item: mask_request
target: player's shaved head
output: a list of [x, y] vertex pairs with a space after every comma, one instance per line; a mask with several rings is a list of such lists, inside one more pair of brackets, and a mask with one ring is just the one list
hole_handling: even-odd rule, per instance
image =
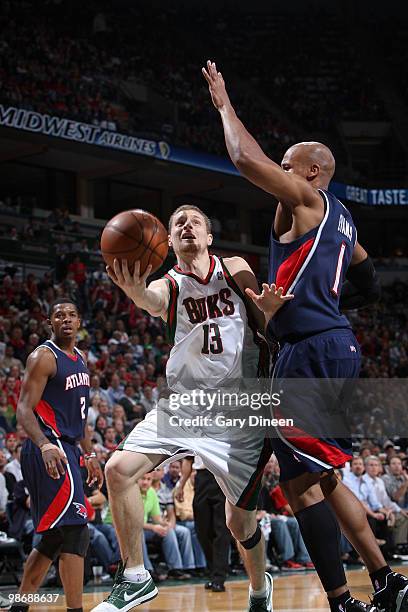
[[[291, 165], [296, 173], [303, 174], [305, 170], [307, 180], [316, 182], [316, 186], [323, 187], [327, 187], [335, 171], [335, 159], [330, 149], [325, 145], [319, 142], [310, 141], [298, 143], [289, 148], [285, 154], [282, 163], [282, 167], [285, 171]], [[295, 167], [302, 168], [303, 172], [297, 172]], [[309, 168], [310, 173], [306, 172]]]

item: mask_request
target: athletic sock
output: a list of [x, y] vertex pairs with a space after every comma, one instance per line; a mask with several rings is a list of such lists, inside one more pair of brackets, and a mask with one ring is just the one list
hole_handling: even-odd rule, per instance
[[336, 518], [332, 509], [324, 500], [295, 513], [304, 542], [324, 588], [326, 592], [334, 591], [340, 587], [345, 586], [347, 582], [340, 554], [341, 532]]
[[335, 598], [328, 598], [329, 603], [331, 612], [345, 612], [345, 608], [347, 601], [352, 598], [351, 597], [350, 591], [346, 591], [346, 592], [339, 596]]
[[125, 579], [131, 582], [142, 582], [148, 579], [150, 574], [145, 568], [143, 564], [136, 566], [126, 568], [123, 575]]
[[374, 572], [369, 574], [374, 589], [376, 593], [386, 586], [386, 577], [392, 573], [392, 569], [387, 565]]
[[250, 596], [254, 598], [263, 599], [261, 598], [266, 598], [268, 593], [267, 587], [266, 580], [264, 580], [264, 585], [262, 589], [256, 590], [252, 589], [251, 585], [250, 588]]

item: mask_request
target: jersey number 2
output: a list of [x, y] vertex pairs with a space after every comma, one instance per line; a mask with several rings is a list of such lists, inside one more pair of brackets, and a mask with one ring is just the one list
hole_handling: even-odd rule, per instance
[[85, 399], [85, 396], [81, 396], [80, 398], [81, 414], [81, 418], [85, 420], [86, 397]]
[[204, 335], [204, 340], [202, 350], [202, 354], [209, 354], [210, 352], [214, 354], [219, 354], [223, 352], [223, 346], [219, 326], [213, 322], [212, 324], [208, 325], [209, 324], [203, 325]]

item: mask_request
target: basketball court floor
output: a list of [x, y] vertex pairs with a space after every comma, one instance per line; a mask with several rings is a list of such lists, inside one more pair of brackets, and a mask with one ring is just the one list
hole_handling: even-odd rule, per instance
[[[204, 583], [194, 584], [182, 584], [175, 586], [162, 586], [158, 597], [146, 604], [133, 609], [139, 612], [239, 612], [247, 611], [248, 585], [247, 580], [235, 580], [226, 583], [226, 592], [219, 594], [208, 592], [204, 589]], [[317, 575], [313, 572], [306, 572], [298, 574], [274, 576], [274, 612], [303, 612], [328, 611], [327, 601], [321, 589]], [[366, 570], [357, 569], [348, 572], [348, 579], [353, 595], [367, 602], [372, 591]], [[88, 612], [105, 597], [105, 590], [100, 587], [88, 587], [84, 596], [84, 612]], [[56, 604], [39, 604], [30, 606], [30, 612], [53, 612], [66, 611], [62, 594]], [[396, 571], [407, 572], [407, 566], [399, 568], [392, 568]], [[6, 596], [6, 591], [2, 588], [2, 593]]]

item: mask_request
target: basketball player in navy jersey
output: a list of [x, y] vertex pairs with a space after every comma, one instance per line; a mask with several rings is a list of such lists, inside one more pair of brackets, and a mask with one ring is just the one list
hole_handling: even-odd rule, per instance
[[[79, 442], [85, 454], [89, 483], [97, 482], [100, 487], [103, 481], [103, 475], [92, 446], [86, 425], [89, 397], [89, 374], [83, 354], [74, 346], [81, 322], [77, 307], [69, 298], [61, 298], [52, 303], [49, 322], [53, 336], [29, 355], [17, 410], [17, 419], [29, 436], [23, 445], [21, 460], [23, 477], [30, 494], [30, 508], [36, 532], [42, 536], [40, 542], [32, 551], [27, 560], [19, 593], [26, 596], [37, 592], [52, 562], [59, 556], [59, 571], [64, 590], [68, 611], [82, 612], [82, 599], [84, 562], [89, 542], [84, 494], [79, 463], [80, 457]], [[10, 609], [14, 612], [28, 611], [29, 604], [16, 602]]]
[[[266, 284], [260, 296], [247, 289], [248, 294], [265, 314], [267, 332], [279, 341], [281, 347], [273, 375], [279, 379], [352, 379], [358, 377], [360, 366], [360, 350], [346, 318], [339, 309], [356, 308], [377, 301], [380, 291], [373, 264], [365, 251], [357, 241], [356, 229], [349, 211], [327, 190], [335, 169], [335, 160], [330, 150], [320, 143], [310, 142], [294, 145], [285, 154], [280, 167], [267, 157], [236, 115], [228, 96], [223, 78], [213, 62], [208, 61], [203, 71], [214, 105], [221, 115], [227, 148], [231, 159], [242, 175], [259, 187], [279, 198], [279, 202], [271, 235], [269, 280], [295, 296], [269, 321], [270, 292]], [[408, 612], [408, 579], [400, 574], [393, 573], [385, 561], [367, 521], [365, 510], [354, 496], [336, 477], [333, 470], [352, 458], [351, 439], [315, 438], [286, 430], [277, 432], [272, 444], [281, 467], [282, 486], [299, 523], [303, 537], [328, 597], [332, 612]], [[375, 592], [372, 606], [352, 598], [347, 588], [345, 575], [340, 558], [340, 524], [343, 531], [367, 565]], [[327, 409], [322, 393], [302, 395], [303, 413], [317, 415]]]

